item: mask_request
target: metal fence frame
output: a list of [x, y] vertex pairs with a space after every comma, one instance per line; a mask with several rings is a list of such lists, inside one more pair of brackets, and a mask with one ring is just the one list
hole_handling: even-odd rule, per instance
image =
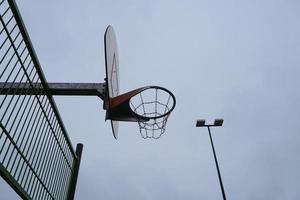
[[[13, 83], [18, 86], [18, 94], [9, 92], [0, 95], [0, 174], [13, 189], [24, 199], [73, 199], [76, 185], [82, 150], [82, 144], [78, 144], [75, 153], [53, 98], [39, 62], [27, 32], [20, 14], [14, 0], [2, 0], [0, 3], [0, 81], [2, 84], [1, 90], [5, 87], [5, 83]], [[31, 92], [27, 92], [31, 88]]]

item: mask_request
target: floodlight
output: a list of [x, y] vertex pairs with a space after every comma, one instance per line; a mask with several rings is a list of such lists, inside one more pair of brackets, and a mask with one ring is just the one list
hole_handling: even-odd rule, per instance
[[222, 126], [224, 120], [222, 119], [215, 119], [214, 124], [214, 126]]
[[215, 119], [214, 124], [205, 124], [205, 120], [201, 119], [196, 121], [196, 127], [206, 127], [208, 130], [210, 140], [213, 152], [215, 162], [217, 171], [218, 172], [218, 176], [221, 189], [222, 193], [223, 200], [226, 200], [225, 190], [224, 189], [222, 180], [220, 170], [218, 164], [217, 158], [214, 147], [213, 140], [211, 134], [210, 127], [221, 126], [223, 125], [223, 121], [225, 120], [218, 118], [220, 119]]
[[203, 127], [205, 124], [205, 120], [201, 119], [200, 119], [196, 121], [196, 127]]

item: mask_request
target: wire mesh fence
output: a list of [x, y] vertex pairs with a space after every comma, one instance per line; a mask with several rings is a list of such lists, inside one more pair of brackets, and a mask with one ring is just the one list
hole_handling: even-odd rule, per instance
[[[72, 179], [76, 166], [77, 158], [61, 119], [52, 96], [47, 92], [49, 89], [38, 60], [35, 53], [18, 10], [13, 0], [4, 0], [0, 2], [0, 78], [3, 88], [0, 89], [0, 171], [1, 175], [23, 199], [67, 199]], [[9, 92], [5, 93], [1, 92], [7, 83], [13, 83], [18, 85], [18, 94]]]

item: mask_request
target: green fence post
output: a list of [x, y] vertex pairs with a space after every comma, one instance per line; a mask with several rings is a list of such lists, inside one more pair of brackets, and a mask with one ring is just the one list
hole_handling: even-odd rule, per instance
[[78, 177], [78, 174], [80, 166], [82, 152], [83, 148], [83, 144], [79, 143], [78, 143], [76, 147], [76, 154], [77, 158], [75, 164], [74, 162], [74, 167], [73, 176], [71, 178], [69, 192], [67, 200], [73, 200], [75, 195], [76, 186]]

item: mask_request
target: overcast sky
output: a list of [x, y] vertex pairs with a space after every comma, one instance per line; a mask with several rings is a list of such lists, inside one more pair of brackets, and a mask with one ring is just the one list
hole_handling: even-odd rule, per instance
[[[105, 113], [102, 109], [102, 101], [96, 97], [54, 97], [74, 147], [79, 142], [84, 144], [84, 148], [77, 186], [76, 199], [137, 200], [170, 199], [174, 200], [217, 199], [222, 198], [207, 130], [194, 127], [197, 118], [203, 118], [211, 122], [216, 118], [224, 118], [224, 127], [211, 129], [213, 136], [227, 198], [233, 200], [300, 199], [300, 122], [300, 65], [300, 0], [239, 0], [216, 1], [212, 0], [192, 1], [143, 1], [133, 0], [125, 1], [99, 0], [79, 1], [75, 0], [61, 1], [36, 1], [32, 0], [22, 1], [16, 0], [31, 39], [48, 82], [103, 82], [105, 77], [103, 35], [107, 26], [112, 25], [116, 31], [119, 50], [120, 78], [120, 89], [121, 93], [146, 85], [160, 85], [175, 93], [177, 100], [177, 106], [168, 121], [166, 133], [158, 140], [145, 140], [141, 138], [137, 123], [121, 123], [119, 129], [119, 137], [117, 141], [113, 138], [109, 122], [104, 121]], [[19, 199], [1, 178], [0, 185], [0, 193], [5, 195], [4, 199]]]

